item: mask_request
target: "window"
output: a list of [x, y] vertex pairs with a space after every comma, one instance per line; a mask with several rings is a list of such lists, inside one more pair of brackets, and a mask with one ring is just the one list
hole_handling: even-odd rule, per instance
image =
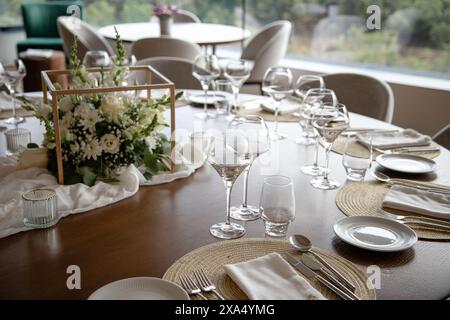
[[[293, 32], [288, 53], [291, 57], [317, 60], [329, 63], [349, 64], [379, 69], [386, 69], [397, 72], [420, 73], [450, 80], [450, 0], [275, 0], [117, 0], [85, 0], [88, 22], [99, 27], [114, 23], [148, 21], [152, 14], [152, 3], [170, 3], [195, 13], [205, 22], [227, 24], [240, 26], [245, 11], [245, 26], [254, 32], [266, 24], [276, 20], [284, 19], [293, 22]], [[20, 23], [20, 0], [0, 0], [0, 26], [8, 25], [16, 25]], [[369, 16], [366, 9], [373, 4], [380, 8], [380, 22], [381, 30], [368, 30], [366, 23]]]

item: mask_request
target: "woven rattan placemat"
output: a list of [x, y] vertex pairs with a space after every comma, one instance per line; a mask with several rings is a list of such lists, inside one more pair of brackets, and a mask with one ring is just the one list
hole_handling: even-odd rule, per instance
[[[380, 216], [378, 209], [382, 208], [382, 204], [385, 194], [389, 191], [387, 184], [384, 184], [371, 181], [373, 182], [350, 182], [343, 186], [336, 196], [336, 204], [341, 211], [348, 216]], [[419, 227], [415, 225], [409, 225], [417, 234], [420, 239], [433, 240], [450, 241], [450, 233], [441, 232], [436, 230]], [[389, 212], [399, 215], [407, 216], [408, 215], [412, 216], [412, 213], [389, 209]]]
[[[164, 279], [179, 283], [179, 276], [185, 274], [193, 276], [192, 273], [195, 269], [202, 268], [215, 284], [222, 295], [227, 299], [233, 300], [248, 299], [247, 297], [225, 272], [223, 266], [227, 264], [232, 264], [247, 261], [273, 252], [277, 252], [283, 255], [289, 254], [298, 258], [302, 255], [290, 246], [286, 240], [261, 239], [238, 239], [240, 240], [224, 241], [204, 246], [189, 253], [177, 260], [166, 272], [163, 277]], [[366, 283], [367, 278], [364, 273], [349, 261], [343, 258], [319, 249], [315, 247], [313, 250], [335, 267], [345, 276], [356, 285], [356, 289], [355, 293], [363, 299], [376, 299], [376, 295], [375, 290], [367, 288]], [[340, 299], [333, 292], [314, 280], [307, 280], [324, 295], [328, 299]], [[210, 295], [211, 300], [216, 297]]]

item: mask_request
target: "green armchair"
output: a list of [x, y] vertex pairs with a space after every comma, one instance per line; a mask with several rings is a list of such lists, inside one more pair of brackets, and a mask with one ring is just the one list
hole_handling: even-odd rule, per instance
[[46, 49], [63, 50], [62, 44], [62, 40], [58, 34], [57, 23], [56, 21], [59, 16], [68, 15], [67, 10], [68, 6], [73, 5], [79, 6], [81, 15], [80, 18], [83, 19], [84, 15], [84, 4], [80, 1], [48, 1], [50, 2], [34, 3], [23, 3], [21, 7], [24, 26], [27, 38], [24, 40], [17, 43], [17, 49], [18, 53], [27, 50], [28, 48], [39, 49]]

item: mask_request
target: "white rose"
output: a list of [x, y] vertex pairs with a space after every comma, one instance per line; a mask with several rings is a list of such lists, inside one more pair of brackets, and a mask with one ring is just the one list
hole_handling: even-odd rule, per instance
[[66, 112], [70, 111], [73, 109], [74, 105], [72, 101], [72, 97], [69, 95], [67, 95], [60, 99], [59, 103], [59, 107], [61, 111]]
[[119, 138], [114, 135], [110, 134], [106, 134], [101, 137], [100, 141], [100, 145], [102, 146], [103, 151], [107, 152], [108, 153], [114, 154], [118, 152], [120, 147], [120, 143]]

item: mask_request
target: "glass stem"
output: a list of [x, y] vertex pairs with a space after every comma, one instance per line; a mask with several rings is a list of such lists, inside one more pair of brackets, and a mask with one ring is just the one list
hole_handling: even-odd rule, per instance
[[15, 119], [16, 119], [16, 92], [15, 88], [12, 88], [11, 86], [10, 94], [11, 92], [12, 102], [12, 118]]
[[225, 183], [226, 191], [226, 203], [227, 201], [226, 208], [226, 214], [227, 212], [226, 219], [226, 224], [229, 225], [230, 225], [230, 216], [231, 198], [231, 194], [233, 183], [231, 182], [227, 182]]
[[248, 182], [249, 172], [249, 168], [247, 168], [244, 172], [244, 187], [242, 208], [247, 208], [248, 189]]
[[278, 120], [279, 106], [279, 102], [274, 100], [275, 116], [275, 126], [274, 133], [277, 134], [278, 132]]
[[208, 95], [207, 97], [209, 86], [209, 85], [205, 83], [202, 83], [202, 90], [203, 88], [205, 98], [204, 103], [204, 113], [207, 114], [207, 101]]
[[315, 150], [315, 157], [313, 166], [316, 168], [318, 168], [318, 163], [319, 147], [319, 137], [316, 137]]
[[325, 143], [326, 159], [326, 163], [325, 167], [326, 169], [323, 177], [325, 182], [327, 183], [329, 182], [328, 177], [329, 158], [329, 155], [331, 150], [332, 144], [330, 143]]
[[238, 108], [238, 102], [239, 88], [234, 86], [232, 86], [233, 96], [233, 101], [234, 99], [233, 103], [235, 110]]

